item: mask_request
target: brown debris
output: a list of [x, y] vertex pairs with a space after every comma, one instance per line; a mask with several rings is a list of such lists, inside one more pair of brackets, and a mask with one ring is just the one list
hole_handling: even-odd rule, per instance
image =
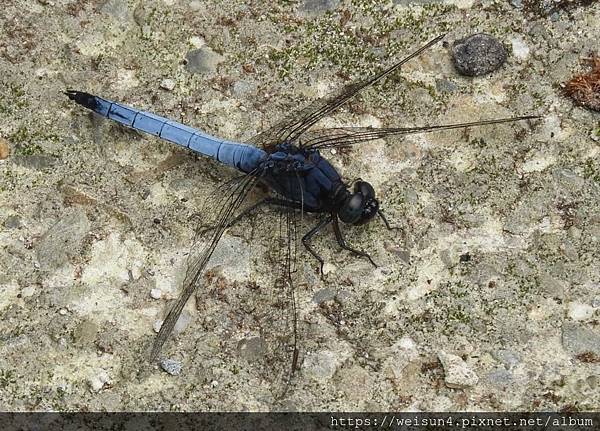
[[593, 56], [590, 61], [592, 65], [592, 69], [590, 72], [576, 76], [566, 83], [564, 89], [565, 93], [570, 97], [578, 104], [593, 110], [600, 111], [600, 57], [596, 56]]
[[1, 138], [0, 139], [0, 160], [4, 160], [4, 159], [8, 158], [8, 157], [10, 153], [10, 148], [7, 142]]
[[584, 363], [600, 363], [600, 356], [599, 356], [592, 352], [586, 352], [576, 355], [576, 359]]

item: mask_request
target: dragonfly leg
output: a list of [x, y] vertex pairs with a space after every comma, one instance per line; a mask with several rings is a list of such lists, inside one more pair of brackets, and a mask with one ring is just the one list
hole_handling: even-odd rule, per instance
[[377, 268], [377, 266], [370, 256], [370, 255], [365, 252], [354, 249], [347, 245], [346, 241], [344, 239], [338, 223], [337, 217], [333, 217], [333, 227], [336, 238], [338, 243], [342, 248], [362, 257], [366, 257], [375, 268]]
[[245, 209], [227, 224], [227, 228], [231, 227], [234, 225], [251, 212], [260, 207], [264, 205], [273, 205], [285, 207], [296, 208], [300, 208], [300, 204], [293, 202], [271, 197], [266, 197], [254, 204]]
[[269, 205], [271, 198], [267, 197], [260, 200], [254, 204], [248, 207], [242, 211], [228, 223], [226, 227], [229, 228], [233, 226], [242, 219], [248, 215], [256, 209], [264, 205]]
[[322, 257], [318, 255], [309, 243], [313, 236], [318, 233], [321, 229], [332, 221], [332, 216], [330, 215], [322, 220], [307, 233], [302, 237], [302, 243], [312, 256], [318, 260], [320, 264], [320, 271], [322, 277], [323, 275], [323, 271], [324, 261]]
[[[245, 209], [238, 215], [228, 222], [225, 228], [229, 228], [233, 226], [243, 218], [253, 211], [257, 208], [268, 203], [269, 198], [263, 198], [256, 203]], [[217, 228], [217, 226], [205, 225], [199, 233], [202, 235], [213, 230]]]
[[[295, 203], [271, 197], [267, 197], [260, 200], [254, 204], [248, 207], [241, 212], [229, 222], [226, 226], [226, 228], [230, 228], [236, 224], [242, 219], [255, 210], [260, 207], [264, 205], [275, 205], [287, 207], [299, 208], [299, 206], [294, 205]], [[199, 234], [204, 234], [207, 232], [214, 230], [217, 226], [208, 226], [201, 230]]]
[[384, 223], [387, 229], [390, 230], [399, 229], [396, 227], [392, 227], [389, 223], [387, 219], [381, 210], [378, 210], [378, 214]]

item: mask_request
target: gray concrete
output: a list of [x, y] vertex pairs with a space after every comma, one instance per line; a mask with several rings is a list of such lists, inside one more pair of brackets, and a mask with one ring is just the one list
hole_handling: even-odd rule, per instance
[[[598, 47], [600, 4], [551, 11], [550, 15], [526, 2], [490, 0], [408, 1], [302, 1], [298, 2], [186, 1], [16, 1], [4, 3], [0, 12], [0, 198], [0, 410], [8, 410], [516, 410], [599, 409], [599, 355], [600, 279], [598, 246], [600, 235], [600, 114], [575, 106], [561, 95], [558, 85], [586, 68], [580, 61]], [[94, 118], [60, 93], [67, 88], [84, 90], [169, 116], [225, 138], [245, 140], [307, 101], [393, 62], [443, 31], [449, 43], [474, 33], [487, 32], [507, 46], [508, 60], [499, 70], [480, 78], [467, 78], [456, 73], [448, 49], [439, 44], [320, 125], [401, 126], [463, 121], [535, 113], [545, 116], [539, 121], [375, 141], [327, 156], [348, 180], [360, 177], [372, 182], [396, 231], [388, 232], [380, 222], [346, 230], [348, 242], [370, 251], [379, 268], [338, 249], [329, 230], [314, 242], [326, 261], [324, 280], [316, 274], [318, 265], [301, 247], [295, 280], [301, 368], [284, 392], [279, 375], [290, 363], [277, 357], [276, 340], [286, 331], [272, 267], [277, 257], [277, 242], [265, 233], [278, 229], [276, 212], [262, 210], [230, 230], [178, 326], [178, 335], [165, 345], [163, 363], [147, 364], [148, 349], [170, 303], [178, 294], [195, 226], [208, 216], [202, 204], [216, 184], [232, 172], [181, 149]], [[316, 221], [307, 215], [303, 230]]]

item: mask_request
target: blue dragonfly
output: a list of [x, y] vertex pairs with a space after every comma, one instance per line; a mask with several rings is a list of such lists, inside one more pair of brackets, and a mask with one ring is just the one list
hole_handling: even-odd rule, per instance
[[[323, 149], [344, 148], [380, 138], [536, 119], [540, 117], [531, 115], [454, 124], [388, 128], [344, 127], [308, 131], [311, 127], [365, 89], [396, 71], [404, 64], [441, 40], [445, 35], [440, 35], [398, 62], [369, 78], [353, 82], [332, 95], [316, 100], [305, 108], [291, 113], [270, 128], [255, 136], [246, 143], [228, 141], [166, 118], [83, 92], [70, 90], [65, 93], [70, 99], [98, 114], [133, 129], [148, 133], [214, 159], [238, 171], [240, 175], [225, 183], [208, 206], [214, 217], [210, 239], [189, 256], [181, 293], [170, 309], [155, 340], [150, 354], [151, 360], [155, 360], [169, 337], [185, 305], [196, 290], [209, 261], [224, 232], [248, 213], [263, 205], [276, 205], [285, 216], [280, 226], [281, 237], [285, 239], [284, 252], [281, 257], [280, 280], [290, 312], [290, 325], [291, 337], [286, 341], [287, 375], [292, 376], [298, 367], [298, 343], [294, 284], [293, 280], [298, 214], [313, 213], [321, 217], [315, 226], [302, 236], [301, 240], [306, 249], [320, 264], [322, 274], [323, 260], [310, 244], [313, 237], [326, 226], [331, 225], [337, 241], [342, 248], [366, 259], [375, 266], [368, 253], [354, 248], [345, 241], [340, 225], [362, 225], [378, 217], [391, 229], [381, 210], [373, 187], [367, 181], [357, 180], [352, 184], [347, 183], [321, 153]], [[266, 185], [273, 193], [239, 212], [242, 205], [248, 195], [259, 184]]]

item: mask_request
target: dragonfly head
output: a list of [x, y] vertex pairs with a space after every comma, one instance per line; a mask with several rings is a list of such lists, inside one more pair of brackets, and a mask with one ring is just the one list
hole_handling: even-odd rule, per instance
[[338, 211], [338, 215], [341, 221], [348, 224], [360, 225], [364, 224], [371, 220], [378, 212], [379, 203], [375, 196], [374, 188], [367, 182], [359, 180], [354, 183], [353, 193], [349, 193]]

